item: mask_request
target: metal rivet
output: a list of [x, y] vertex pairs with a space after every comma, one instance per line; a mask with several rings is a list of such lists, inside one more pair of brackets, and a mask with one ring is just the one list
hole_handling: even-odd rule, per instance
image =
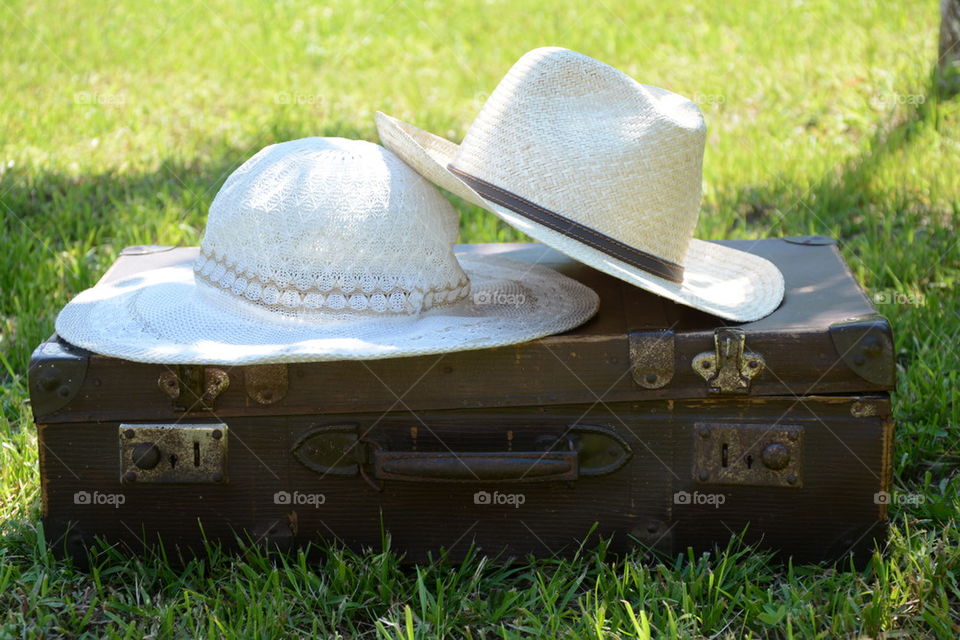
[[791, 474], [786, 477], [788, 484], [796, 484], [798, 480], [797, 476], [795, 474]]
[[58, 395], [63, 398], [67, 398], [71, 395], [71, 391], [68, 385], [62, 385], [58, 390]]
[[709, 477], [709, 472], [705, 470], [701, 470], [698, 475], [698, 479], [702, 482], [704, 482], [708, 480], [710, 476]]
[[709, 361], [705, 361], [701, 363], [701, 366], [703, 369], [707, 369], [711, 368], [711, 364]]
[[861, 343], [863, 353], [868, 357], [874, 357], [883, 352], [883, 344], [877, 336], [867, 336]]
[[766, 446], [763, 450], [761, 455], [763, 463], [766, 467], [772, 470], [780, 470], [785, 468], [790, 462], [790, 454], [788, 448], [780, 443], [776, 442]]
[[131, 471], [127, 471], [124, 475], [123, 477], [125, 482], [135, 482], [137, 479], [137, 475], [135, 472]]
[[41, 388], [48, 392], [52, 391], [60, 385], [60, 379], [53, 371], [49, 371], [42, 374], [39, 378], [38, 383]]
[[135, 437], [135, 433], [133, 429], [128, 429], [124, 431], [124, 436], [129, 439], [131, 439]]
[[221, 430], [217, 429], [217, 430], [212, 431], [211, 435], [213, 438], [218, 440], [222, 438], [222, 434], [223, 435]]
[[645, 381], [650, 384], [652, 384], [656, 382], [658, 377], [656, 374], [650, 373], [645, 376]]
[[655, 534], [658, 530], [658, 526], [654, 523], [650, 523], [647, 527], [647, 532], [651, 534]]

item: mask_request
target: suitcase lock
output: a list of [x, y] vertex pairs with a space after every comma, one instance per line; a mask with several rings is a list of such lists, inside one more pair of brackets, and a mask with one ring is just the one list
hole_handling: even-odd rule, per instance
[[187, 424], [178, 423], [174, 424], [123, 424], [119, 425], [120, 479], [123, 484], [179, 483], [202, 484], [216, 484], [227, 482], [227, 425], [222, 423]]

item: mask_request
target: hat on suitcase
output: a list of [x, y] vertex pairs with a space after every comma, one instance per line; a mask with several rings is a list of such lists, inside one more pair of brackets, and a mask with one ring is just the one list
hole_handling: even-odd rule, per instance
[[705, 125], [698, 107], [692, 101], [660, 88], [639, 84], [622, 72], [579, 53], [559, 48], [539, 48], [523, 56], [496, 87], [459, 145], [378, 112], [377, 123], [382, 143], [432, 182], [488, 210], [524, 233], [590, 266], [669, 299], [730, 320], [756, 320], [772, 312], [782, 300], [785, 281], [776, 266], [759, 256], [693, 238], [700, 204]]
[[438, 190], [389, 151], [373, 143], [335, 138], [307, 138], [266, 147], [230, 175], [211, 205], [199, 257], [194, 262], [144, 272], [86, 290], [66, 305], [56, 321], [56, 331], [68, 342], [97, 353], [135, 361], [171, 364], [248, 364], [304, 361], [369, 359], [443, 353], [513, 344], [572, 329], [589, 319], [597, 311], [599, 299], [591, 289], [546, 267], [521, 263], [492, 255], [454, 254], [459, 216]]

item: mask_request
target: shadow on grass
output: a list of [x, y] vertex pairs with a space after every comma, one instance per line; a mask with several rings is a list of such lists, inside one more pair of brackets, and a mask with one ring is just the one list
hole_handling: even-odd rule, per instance
[[[361, 138], [366, 132], [346, 122], [335, 122], [313, 132], [279, 124], [264, 130], [259, 139], [247, 146], [214, 142], [208, 146], [205, 161], [166, 159], [148, 171], [114, 171], [79, 175], [14, 166], [0, 174], [0, 207], [4, 232], [0, 242], [0, 352], [16, 370], [24, 370], [32, 349], [52, 333], [56, 313], [71, 297], [95, 283], [125, 246], [140, 244], [197, 244], [201, 239], [209, 205], [229, 174], [263, 146], [313, 135]], [[0, 377], [7, 374], [0, 367]]]
[[863, 150], [823, 174], [808, 187], [794, 182], [782, 175], [773, 175], [762, 185], [748, 185], [734, 191], [732, 197], [724, 198], [724, 205], [735, 208], [737, 215], [733, 220], [731, 231], [753, 226], [766, 227], [771, 234], [784, 235], [815, 233], [836, 236], [840, 242], [858, 235], [864, 223], [860, 217], [870, 203], [868, 187], [878, 170], [889, 157], [908, 147], [922, 130], [938, 117], [938, 102], [944, 99], [938, 91], [935, 79], [931, 78], [922, 102], [911, 104], [907, 110], [896, 110], [877, 126], [867, 142], [861, 145]]

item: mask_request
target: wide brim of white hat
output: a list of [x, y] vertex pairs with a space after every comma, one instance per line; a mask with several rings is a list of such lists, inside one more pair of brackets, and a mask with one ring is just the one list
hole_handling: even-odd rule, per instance
[[692, 238], [683, 264], [684, 276], [682, 283], [676, 283], [648, 273], [574, 239], [537, 223], [503, 206], [485, 199], [447, 169], [457, 156], [459, 145], [378, 111], [376, 118], [378, 130], [382, 143], [419, 173], [437, 185], [472, 203], [490, 211], [515, 228], [579, 261], [603, 272], [671, 300], [729, 320], [744, 322], [759, 319], [774, 311], [782, 301], [784, 290], [783, 276], [775, 265], [764, 258], [715, 243]]
[[495, 256], [462, 254], [456, 255], [471, 282], [471, 295], [455, 304], [435, 307], [415, 316], [363, 313], [333, 313], [308, 319], [283, 316], [237, 299], [206, 285], [197, 283], [190, 263], [151, 270], [88, 289], [69, 302], [56, 319], [56, 331], [64, 340], [95, 353], [145, 363], [242, 365], [293, 362], [378, 359], [444, 353], [509, 345], [563, 332], [581, 325], [595, 314], [600, 301], [592, 289], [550, 269]]

